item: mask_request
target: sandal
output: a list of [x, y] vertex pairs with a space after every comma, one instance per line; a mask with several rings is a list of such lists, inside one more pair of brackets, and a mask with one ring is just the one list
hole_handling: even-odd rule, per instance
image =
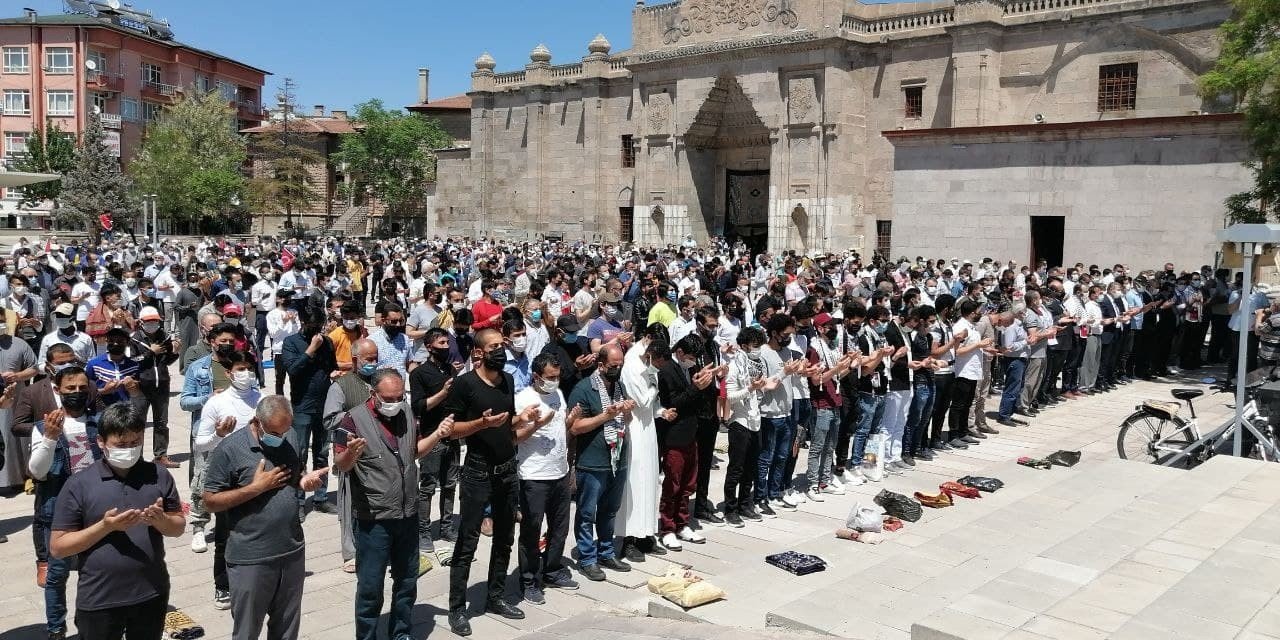
[[1034, 459], [1027, 456], [1022, 456], [1017, 459], [1017, 464], [1028, 467], [1049, 470], [1054, 464], [1047, 459]]
[[945, 492], [935, 495], [928, 495], [921, 492], [915, 492], [914, 496], [921, 505], [933, 508], [942, 508], [951, 506], [954, 504], [950, 495]]
[[205, 633], [204, 629], [195, 623], [191, 617], [180, 610], [175, 609], [166, 613], [164, 620], [164, 634], [171, 640], [194, 640], [203, 637]]
[[941, 492], [953, 498], [957, 496], [969, 499], [981, 498], [981, 494], [979, 490], [973, 487], [966, 486], [954, 481], [948, 481], [939, 486]]

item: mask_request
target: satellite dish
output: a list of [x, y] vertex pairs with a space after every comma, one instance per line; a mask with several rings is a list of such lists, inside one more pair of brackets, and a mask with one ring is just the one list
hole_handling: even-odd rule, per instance
[[1034, 122], [1037, 123], [1042, 123], [1045, 121], [1045, 117], [1041, 114], [1037, 113], [1034, 117]]
[[87, 0], [65, 0], [67, 7], [71, 12], [92, 15], [96, 14], [96, 12], [92, 5]]
[[101, 114], [101, 107], [95, 104], [92, 108], [94, 114]]
[[95, 71], [97, 68], [97, 63], [91, 59], [87, 59], [84, 64], [86, 69], [89, 71]]

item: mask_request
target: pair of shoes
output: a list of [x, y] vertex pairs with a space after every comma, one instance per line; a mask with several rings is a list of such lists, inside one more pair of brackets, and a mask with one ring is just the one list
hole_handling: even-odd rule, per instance
[[885, 465], [884, 470], [888, 473], [895, 475], [903, 475], [907, 468], [900, 461], [895, 461]]
[[192, 529], [192, 538], [190, 547], [192, 552], [197, 553], [204, 553], [207, 551], [208, 547], [205, 529], [206, 528], [197, 526]]
[[989, 426], [985, 423], [977, 426], [977, 432], [981, 434], [990, 434], [994, 435], [999, 433], [999, 431]]
[[776, 518], [777, 514], [771, 507], [768, 501], [761, 501], [756, 503], [755, 508], [760, 515], [767, 518]]
[[344, 573], [353, 574], [356, 572], [356, 561], [353, 559], [345, 561], [342, 566], [342, 570]]
[[799, 503], [788, 499], [790, 497], [785, 495], [781, 498], [774, 498], [770, 500], [768, 504], [772, 507], [776, 509], [795, 510], [798, 504]]
[[763, 521], [763, 517], [752, 504], [748, 504], [740, 508], [741, 513], [740, 514], [743, 519], [755, 522], [759, 522]]
[[804, 493], [794, 489], [788, 489], [784, 494], [784, 500], [790, 499], [789, 501], [793, 503], [797, 506], [808, 501]]
[[419, 577], [434, 569], [434, 565], [430, 556], [424, 552], [419, 552], [418, 573]]
[[935, 460], [936, 456], [933, 449], [925, 449], [916, 454], [915, 459], [923, 461], [930, 461]]
[[640, 549], [648, 555], [656, 555], [660, 556], [668, 553], [667, 549], [661, 544], [659, 542], [656, 536], [648, 536], [640, 543]]
[[485, 611], [507, 619], [520, 620], [525, 618], [525, 613], [518, 608], [500, 599], [490, 601], [486, 604]]
[[1017, 415], [1028, 417], [1034, 417], [1039, 414], [1037, 410], [1031, 409], [1017, 409], [1013, 412]]
[[153, 462], [157, 465], [169, 469], [175, 469], [180, 467], [180, 464], [169, 459], [168, 455], [162, 455], [154, 457]]
[[487, 517], [482, 520], [481, 529], [481, 534], [487, 537], [492, 537], [493, 533], [493, 520], [491, 517]]
[[472, 635], [472, 629], [466, 614], [465, 610], [457, 610], [455, 611], [450, 611], [448, 615], [448, 621], [451, 631], [456, 635], [464, 637]]
[[312, 499], [313, 507], [313, 511], [314, 511], [330, 515], [337, 515], [338, 511], [336, 505], [326, 500], [322, 501]]
[[960, 438], [969, 444], [978, 444], [979, 440], [986, 439], [986, 435], [976, 429], [971, 429], [966, 432], [966, 434]]
[[914, 467], [916, 464], [914, 457], [910, 455], [902, 455], [900, 462], [905, 465], [909, 467]]
[[543, 590], [534, 584], [525, 587], [523, 591], [523, 600], [534, 605], [543, 605], [546, 601]]
[[954, 449], [948, 441], [944, 440], [934, 445], [934, 450], [943, 452], [950, 451]]
[[621, 572], [630, 572], [633, 568], [624, 562], [615, 558], [609, 557], [611, 558], [601, 558], [598, 562], [598, 566], [614, 571]]
[[679, 540], [696, 544], [703, 544], [706, 542], [706, 538], [696, 531], [685, 525], [676, 535], [679, 539]]
[[821, 488], [815, 485], [809, 488], [806, 493], [807, 499], [813, 502], [821, 502], [825, 501], [821, 494]]
[[834, 477], [831, 483], [822, 488], [822, 492], [833, 495], [846, 495], [846, 490], [843, 484], [839, 483]]
[[577, 590], [581, 587], [577, 582], [572, 579], [567, 568], [560, 571], [544, 575], [543, 586], [546, 588], [551, 588], [569, 591]]
[[703, 523], [718, 526], [724, 525], [725, 521], [722, 517], [720, 517], [713, 509], [701, 511], [693, 517]]
[[745, 524], [740, 516], [734, 512], [729, 512], [725, 514], [724, 519], [725, 523], [730, 526], [736, 528], [741, 528], [745, 526]]
[[679, 539], [675, 533], [667, 533], [662, 536], [661, 542], [662, 546], [671, 551], [679, 551], [683, 549], [683, 546]]
[[231, 607], [231, 596], [229, 590], [215, 589], [214, 608], [218, 610], [229, 610]]
[[1012, 418], [1002, 418], [997, 418], [997, 423], [1007, 427], [1014, 427], [1018, 426], [1013, 420]]
[[43, 588], [47, 585], [47, 572], [48, 562], [36, 562], [36, 582], [38, 587]]
[[603, 571], [595, 564], [580, 566], [579, 568], [579, 572], [590, 581], [598, 582], [602, 582], [606, 580], [606, 576]]
[[944, 443], [941, 448], [948, 449], [968, 449], [968, 442], [963, 438], [957, 437], [948, 442]]

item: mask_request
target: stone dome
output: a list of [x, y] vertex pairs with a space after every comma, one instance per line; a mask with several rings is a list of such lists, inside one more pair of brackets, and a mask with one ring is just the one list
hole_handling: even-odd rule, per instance
[[496, 68], [496, 61], [488, 52], [484, 52], [475, 60], [474, 65], [477, 70], [486, 70], [491, 71]]
[[589, 52], [593, 54], [608, 54], [611, 49], [611, 43], [607, 40], [603, 34], [599, 34], [589, 43], [588, 48]]
[[549, 63], [552, 58], [552, 54], [545, 44], [540, 44], [532, 50], [530, 54], [530, 60], [534, 63]]

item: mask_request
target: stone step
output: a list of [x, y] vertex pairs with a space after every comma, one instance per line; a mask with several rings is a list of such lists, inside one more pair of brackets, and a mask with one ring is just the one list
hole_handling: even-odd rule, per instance
[[[1128, 489], [1136, 498], [1102, 516], [1083, 529], [1076, 528], [1049, 547], [968, 592], [949, 594], [947, 603], [911, 627], [911, 637], [922, 640], [1015, 637], [1146, 637], [1269, 637], [1280, 632], [1280, 499], [1273, 491], [1280, 478], [1280, 465], [1219, 455], [1193, 470], [1159, 481], [1135, 470]], [[1062, 513], [1069, 514], [1085, 505], [1085, 512], [1099, 513], [1110, 497], [1089, 495]], [[1155, 468], [1134, 463], [1116, 463], [1144, 469]], [[1047, 496], [1060, 491], [1061, 485], [1042, 492]]]

